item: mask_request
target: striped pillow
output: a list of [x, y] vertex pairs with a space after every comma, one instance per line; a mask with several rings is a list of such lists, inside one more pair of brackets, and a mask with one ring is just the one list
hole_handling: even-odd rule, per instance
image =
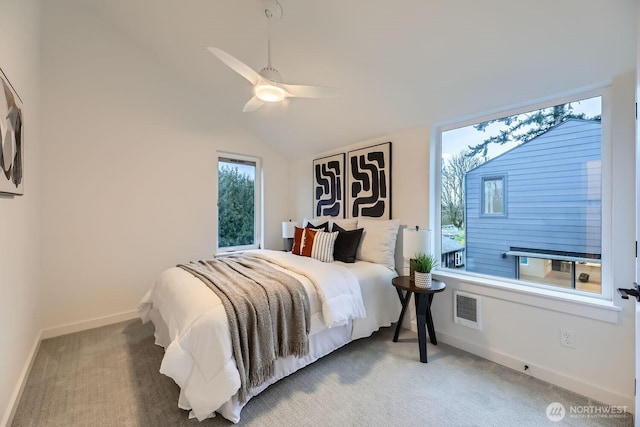
[[320, 261], [325, 262], [333, 262], [334, 260], [333, 254], [334, 250], [335, 243], [338, 236], [338, 232], [324, 232], [318, 231], [315, 235], [313, 242], [313, 247], [311, 253], [311, 257]]

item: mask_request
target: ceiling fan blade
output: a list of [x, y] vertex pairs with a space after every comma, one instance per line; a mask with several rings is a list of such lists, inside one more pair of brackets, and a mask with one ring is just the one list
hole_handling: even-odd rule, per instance
[[316, 86], [308, 85], [302, 85], [280, 84], [280, 86], [289, 94], [287, 95], [292, 97], [311, 98], [319, 98], [338, 97], [339, 93], [338, 89], [329, 87]]
[[228, 66], [249, 81], [252, 85], [256, 85], [261, 79], [260, 75], [250, 67], [231, 55], [222, 50], [218, 48], [212, 47], [206, 48], [219, 59]]
[[253, 111], [262, 106], [262, 105], [266, 102], [261, 100], [254, 96], [246, 103], [243, 109], [243, 112], [248, 112]]

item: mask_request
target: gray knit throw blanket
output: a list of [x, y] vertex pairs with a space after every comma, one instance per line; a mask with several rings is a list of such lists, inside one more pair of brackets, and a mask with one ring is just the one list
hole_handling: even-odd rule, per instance
[[178, 265], [203, 281], [222, 301], [229, 323], [234, 358], [240, 375], [241, 385], [237, 396], [242, 404], [248, 399], [248, 390], [263, 383], [275, 374], [275, 359], [292, 355], [301, 357], [309, 353], [308, 335], [310, 327], [310, 317], [309, 300], [303, 285], [293, 277], [274, 268], [266, 261], [249, 256], [236, 255], [212, 260], [204, 260]]

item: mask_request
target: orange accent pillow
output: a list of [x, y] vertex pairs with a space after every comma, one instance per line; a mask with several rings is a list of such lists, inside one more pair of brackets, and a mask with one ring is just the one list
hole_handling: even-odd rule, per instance
[[292, 248], [292, 253], [298, 255], [302, 255], [303, 236], [304, 234], [305, 229], [303, 228], [295, 227], [294, 236], [294, 240]]
[[315, 236], [318, 230], [307, 228], [304, 231], [303, 242], [301, 254], [302, 256], [311, 257], [313, 247], [313, 243]]

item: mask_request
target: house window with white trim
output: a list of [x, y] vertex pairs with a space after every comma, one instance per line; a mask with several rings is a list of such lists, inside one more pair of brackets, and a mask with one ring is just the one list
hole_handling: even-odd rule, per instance
[[440, 128], [437, 135], [440, 160], [436, 176], [439, 198], [439, 227], [451, 224], [459, 230], [454, 236], [441, 234], [440, 248], [450, 247], [453, 239], [464, 247], [465, 261], [463, 265], [446, 265], [443, 269], [514, 284], [545, 288], [611, 299], [610, 285], [603, 284], [603, 260], [602, 235], [611, 211], [602, 209], [610, 205], [609, 195], [602, 191], [604, 181], [610, 180], [607, 115], [602, 110], [602, 100], [606, 93], [604, 89], [579, 97], [545, 103]]
[[261, 189], [261, 174], [260, 159], [254, 157], [227, 153], [220, 153], [218, 157], [218, 177], [217, 196], [218, 218], [218, 252], [224, 252], [260, 248], [260, 227], [262, 215], [260, 199]]
[[496, 177], [482, 177], [482, 214], [487, 215], [505, 215], [506, 213], [505, 209], [506, 205], [505, 196], [505, 176], [500, 176]]

